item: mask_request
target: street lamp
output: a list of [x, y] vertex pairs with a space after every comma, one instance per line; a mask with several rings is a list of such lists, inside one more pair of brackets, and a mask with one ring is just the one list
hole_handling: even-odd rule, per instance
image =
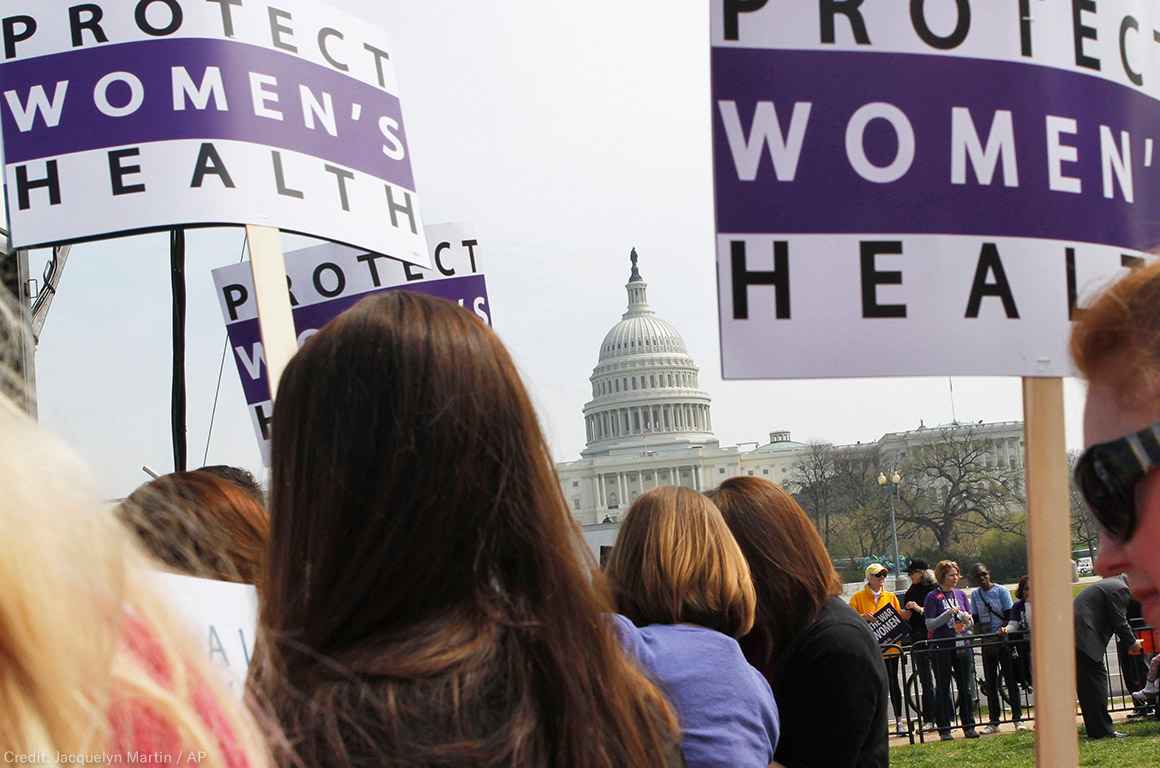
[[890, 515], [895, 571], [895, 589], [897, 590], [905, 588], [907, 579], [904, 578], [901, 567], [897, 535], [897, 529], [895, 511], [895, 501], [902, 478], [896, 468], [889, 477], [884, 473], [880, 472], [877, 480], [879, 485], [887, 492], [890, 500]]

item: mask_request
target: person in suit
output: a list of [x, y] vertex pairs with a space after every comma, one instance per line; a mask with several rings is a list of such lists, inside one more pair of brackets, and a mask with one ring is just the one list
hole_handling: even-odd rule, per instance
[[1143, 642], [1136, 639], [1127, 619], [1127, 610], [1130, 594], [1126, 579], [1122, 576], [1102, 579], [1083, 590], [1074, 600], [1077, 674], [1077, 691], [1086, 732], [1089, 738], [1122, 737], [1127, 734], [1115, 731], [1106, 707], [1108, 686], [1108, 677], [1104, 662], [1104, 653], [1113, 634], [1134, 653], [1139, 653]]

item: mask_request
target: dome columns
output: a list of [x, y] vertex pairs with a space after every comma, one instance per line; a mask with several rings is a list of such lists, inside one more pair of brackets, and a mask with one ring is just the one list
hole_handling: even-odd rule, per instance
[[589, 414], [585, 419], [588, 444], [625, 437], [665, 433], [710, 433], [712, 429], [709, 405], [702, 403], [663, 403], [640, 405], [626, 405]]

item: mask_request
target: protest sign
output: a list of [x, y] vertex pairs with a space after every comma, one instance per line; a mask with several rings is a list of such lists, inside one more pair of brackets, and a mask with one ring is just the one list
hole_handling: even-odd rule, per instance
[[762, 0], [712, 0], [712, 109], [722, 374], [728, 378], [978, 374], [985, 375], [1060, 376], [1072, 373], [1066, 346], [1070, 322], [1086, 293], [1138, 261], [1142, 251], [1160, 243], [1160, 219], [1150, 212], [1160, 200], [1160, 169], [1154, 140], [1160, 117], [1153, 36], [1160, 12], [1144, 0], [1023, 0], [1019, 2], [775, 3]]
[[869, 626], [879, 645], [895, 643], [908, 634], [909, 630], [909, 625], [902, 617], [892, 604], [888, 604], [874, 613]]
[[252, 654], [257, 613], [257, 594], [252, 586], [157, 572], [156, 589], [161, 598], [192, 634], [199, 647], [204, 649], [210, 662], [224, 671], [228, 685], [240, 695], [244, 687], [246, 675]]
[[81, 240], [187, 225], [247, 224], [304, 233], [429, 267], [391, 46], [381, 31], [317, 0], [248, 1], [210, 0], [102, 0], [81, 4], [66, 0], [9, 3], [0, 22], [0, 115], [10, 231], [17, 248]]
[[[456, 302], [491, 326], [491, 310], [481, 266], [479, 242], [460, 224], [428, 226], [426, 235], [432, 247], [430, 271], [375, 254], [331, 244], [315, 246], [286, 254], [286, 270], [290, 287], [289, 292], [297, 340], [300, 345], [327, 322], [366, 297], [383, 291], [403, 289], [429, 294]], [[263, 343], [259, 336], [258, 314], [248, 265], [241, 263], [213, 270], [213, 278], [248, 407], [265, 463], [269, 463], [269, 428], [273, 413]]]

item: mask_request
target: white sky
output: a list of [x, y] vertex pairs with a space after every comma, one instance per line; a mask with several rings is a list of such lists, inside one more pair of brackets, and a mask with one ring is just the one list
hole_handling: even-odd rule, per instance
[[[789, 429], [798, 440], [868, 441], [892, 431], [951, 420], [947, 379], [721, 382], [713, 244], [707, 7], [703, 2], [518, 0], [502, 2], [344, 0], [343, 5], [390, 30], [425, 221], [466, 221], [479, 233], [496, 329], [511, 348], [532, 393], [557, 460], [576, 459], [584, 443], [583, 406], [601, 338], [624, 310], [629, 248], [637, 246], [653, 309], [680, 329], [713, 398], [713, 422], [723, 445], [764, 440], [772, 429]], [[162, 472], [172, 469], [169, 416], [171, 342], [167, 238], [157, 235], [75, 247], [41, 341], [37, 369], [42, 422], [69, 440], [95, 468], [102, 489], [111, 496], [124, 495], [145, 479], [142, 463]], [[190, 467], [201, 465], [225, 333], [209, 270], [239, 259], [242, 230], [202, 230], [189, 233], [188, 408]], [[207, 461], [262, 468], [233, 362], [227, 359]], [[954, 379], [955, 403], [960, 421], [1021, 419], [1018, 379]], [[1067, 382], [1069, 445], [1078, 445], [1083, 388]], [[285, 238], [287, 249], [305, 244], [303, 238]]]

